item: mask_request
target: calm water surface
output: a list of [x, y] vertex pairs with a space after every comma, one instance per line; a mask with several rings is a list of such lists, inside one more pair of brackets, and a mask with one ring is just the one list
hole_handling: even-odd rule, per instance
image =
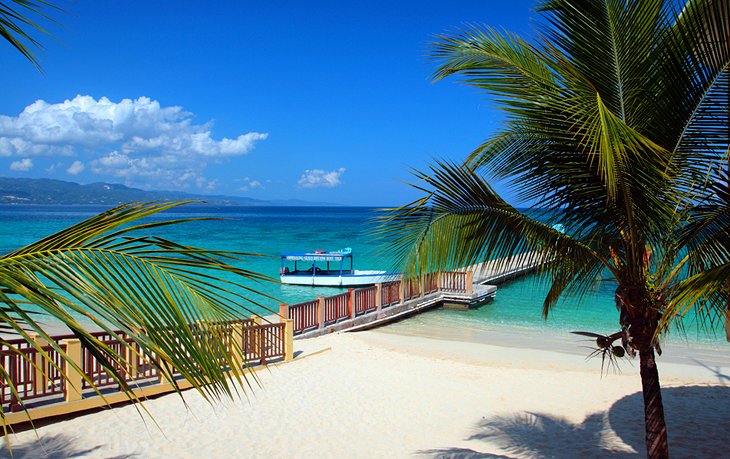
[[[222, 207], [198, 205], [182, 207], [155, 217], [161, 219], [207, 216], [220, 220], [194, 222], [157, 229], [156, 234], [189, 245], [218, 249], [239, 251], [264, 255], [247, 257], [242, 267], [278, 278], [279, 254], [285, 252], [323, 249], [332, 250], [352, 247], [356, 269], [390, 269], [389, 262], [378, 257], [380, 251], [377, 242], [371, 236], [377, 209], [341, 207]], [[547, 287], [529, 278], [523, 278], [500, 286], [495, 301], [470, 311], [434, 311], [400, 323], [397, 327], [443, 327], [473, 330], [495, 327], [566, 333], [571, 330], [586, 330], [604, 333], [616, 332], [618, 317], [613, 300], [613, 285], [609, 282], [597, 283], [594, 293], [584, 298], [567, 297], [552, 311], [548, 320], [543, 320], [541, 310]], [[0, 253], [7, 253], [91, 216], [106, 209], [98, 206], [38, 206], [0, 205]], [[344, 290], [329, 288], [320, 288], [280, 285], [272, 282], [249, 285], [276, 299], [257, 298], [264, 306], [277, 310], [279, 302], [295, 303], [338, 293]], [[686, 334], [673, 333], [669, 339], [691, 341], [723, 346], [724, 334], [717, 330], [700, 327], [691, 319], [685, 324]], [[255, 311], [261, 309], [250, 305]]]

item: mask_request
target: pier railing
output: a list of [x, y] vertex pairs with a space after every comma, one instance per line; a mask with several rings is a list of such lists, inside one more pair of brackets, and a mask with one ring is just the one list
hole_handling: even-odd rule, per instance
[[307, 330], [318, 327], [320, 323], [319, 318], [319, 298], [311, 301], [290, 305], [281, 304], [280, 309], [280, 316], [293, 319], [294, 325], [294, 333], [300, 333]]
[[439, 281], [439, 290], [454, 292], [466, 292], [471, 290], [472, 280], [472, 271], [465, 271], [463, 272], [442, 272]]
[[[0, 379], [0, 402], [7, 423], [20, 422], [92, 408], [127, 399], [118, 384], [101, 363], [74, 335], [58, 335], [50, 337], [71, 361], [66, 361], [52, 344], [33, 334], [32, 339], [43, 351], [45, 355], [24, 338], [4, 339], [0, 344], [0, 364], [7, 377]], [[277, 358], [288, 360], [293, 358], [293, 320], [280, 323], [264, 323], [260, 317], [219, 323], [204, 328], [194, 324], [190, 327], [199, 342], [210, 338], [213, 332], [228, 352], [234, 353], [240, 362], [247, 365], [262, 364]], [[151, 359], [157, 359], [154, 355], [148, 356], [125, 334], [119, 331], [115, 334], [104, 332], [91, 333], [127, 361], [128, 367], [122, 367], [113, 362], [115, 370], [142, 395], [165, 393], [175, 390], [173, 385], [164, 380]], [[182, 379], [176, 383], [183, 389], [190, 385]], [[20, 413], [23, 407], [31, 409], [28, 413]], [[104, 397], [100, 397], [97, 391], [103, 391]], [[75, 368], [81, 369], [81, 375]]]
[[378, 287], [375, 285], [355, 290], [354, 289], [355, 314], [358, 315], [373, 311], [377, 309], [377, 303], [376, 299], [378, 292]]
[[381, 298], [381, 307], [387, 307], [399, 303], [401, 300], [401, 289], [403, 282], [402, 280], [380, 284]]
[[[481, 287], [471, 290], [477, 273], [476, 284], [510, 278], [530, 271], [542, 261], [522, 255], [512, 263], [505, 263], [506, 269], [491, 269], [488, 263], [450, 272], [430, 273], [415, 279], [404, 279], [383, 283], [293, 305], [280, 304], [280, 323], [264, 323], [260, 317], [220, 323], [212, 327], [191, 327], [199, 340], [208, 339], [207, 333], [215, 333], [215, 337], [224, 337], [223, 344], [240, 352], [241, 363], [260, 364], [281, 357], [285, 360], [293, 358], [293, 335], [321, 329], [331, 325], [349, 327], [359, 320], [379, 319], [384, 316], [408, 312], [413, 306], [410, 302], [418, 303], [418, 307], [433, 305], [440, 301], [451, 301], [456, 293], [457, 301], [464, 301], [463, 294], [479, 296]], [[128, 394], [121, 392], [118, 385], [96, 358], [73, 335], [51, 336], [57, 348], [34, 335], [35, 346], [23, 339], [0, 339], [0, 364], [6, 377], [0, 379], [0, 402], [6, 423], [11, 424], [90, 409], [128, 400]], [[116, 334], [96, 333], [96, 337], [125, 358], [129, 367], [116, 369], [134, 389], [136, 396], [145, 397], [174, 391], [174, 386], [162, 378], [154, 364], [155, 355], [147, 355], [122, 332]], [[89, 378], [104, 394], [103, 399], [84, 379]], [[191, 384], [182, 379], [175, 379], [179, 388], [190, 388]], [[61, 350], [73, 363], [64, 359], [57, 349]], [[29, 408], [27, 412], [19, 412], [22, 407]]]
[[325, 315], [324, 319], [325, 323], [332, 323], [341, 319], [350, 318], [352, 314], [351, 299], [351, 294], [349, 292], [323, 298]]
[[290, 305], [281, 303], [279, 314], [283, 319], [292, 319], [294, 334], [300, 334], [332, 324], [342, 320], [353, 319], [360, 315], [378, 310], [441, 291], [452, 293], [463, 293], [467, 294], [472, 292], [472, 271], [455, 271], [453, 272], [430, 273], [418, 278], [404, 279], [376, 284], [372, 286], [356, 289], [350, 289], [344, 293], [328, 297], [320, 297], [311, 301]]

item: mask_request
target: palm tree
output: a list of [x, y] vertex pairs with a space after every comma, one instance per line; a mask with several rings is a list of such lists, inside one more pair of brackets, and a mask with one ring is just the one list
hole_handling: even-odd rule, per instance
[[[138, 221], [186, 202], [125, 204], [95, 216], [32, 244], [0, 257], [0, 345], [21, 354], [16, 345], [9, 343], [8, 336], [21, 336], [66, 378], [60, 365], [55, 365], [38, 341], [30, 338], [33, 332], [49, 343], [62, 358], [83, 374], [58, 344], [49, 337], [40, 321], [50, 318], [68, 328], [103, 366], [107, 372], [132, 400], [134, 396], [121, 371], [132, 366], [131, 359], [142, 358], [178, 389], [174, 374], [178, 372], [208, 399], [235, 395], [248, 375], [241, 359], [242, 343], [229, 343], [225, 335], [217, 332], [219, 323], [240, 317], [259, 305], [249, 298], [257, 293], [241, 281], [271, 281], [268, 277], [234, 266], [250, 254], [207, 250], [178, 244], [158, 236], [145, 236], [138, 233], [168, 225], [207, 219], [202, 218]], [[107, 333], [126, 347], [116, 350], [90, 332], [91, 327]], [[0, 385], [14, 391], [11, 377], [5, 368], [0, 368]], [[94, 382], [86, 376], [86, 382], [94, 388]]]
[[[538, 8], [545, 18], [535, 43], [481, 25], [438, 37], [431, 54], [441, 63], [434, 77], [439, 80], [455, 74], [468, 84], [491, 94], [505, 117], [505, 127], [476, 148], [462, 165], [438, 161], [429, 171], [416, 173], [423, 198], [394, 210], [384, 221], [380, 231], [409, 275], [472, 264], [517, 253], [543, 263], [539, 273], [550, 286], [542, 308], [545, 318], [562, 294], [583, 294], [602, 276], [614, 279], [620, 331], [597, 339], [601, 353], [639, 355], [645, 410], [646, 444], [649, 457], [668, 457], [668, 446], [655, 351], [661, 352], [658, 336], [685, 310], [692, 307], [709, 319], [722, 319], [726, 308], [722, 289], [730, 272], [727, 242], [730, 234], [727, 187], [727, 74], [730, 63], [728, 43], [710, 43], [701, 36], [721, 36], [728, 27], [727, 2], [690, 0], [682, 4], [667, 0], [545, 0]], [[501, 198], [483, 175], [507, 181], [528, 210], [521, 211]], [[556, 222], [566, 227], [564, 233], [552, 227]]]

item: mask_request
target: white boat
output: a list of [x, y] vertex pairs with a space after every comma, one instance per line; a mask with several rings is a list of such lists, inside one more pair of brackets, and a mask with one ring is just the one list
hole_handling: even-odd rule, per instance
[[280, 279], [283, 284], [337, 287], [350, 287], [368, 285], [396, 280], [400, 276], [380, 270], [354, 270], [352, 250], [348, 248], [340, 251], [330, 252], [319, 250], [312, 252], [281, 254], [281, 260]]

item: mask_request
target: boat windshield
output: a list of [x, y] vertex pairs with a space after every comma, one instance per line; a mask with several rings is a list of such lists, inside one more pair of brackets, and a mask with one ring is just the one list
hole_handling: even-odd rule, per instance
[[347, 258], [352, 258], [352, 251], [342, 251], [330, 252], [320, 251], [296, 253], [287, 253], [281, 255], [282, 259], [289, 261], [335, 261], [340, 262]]
[[[353, 257], [351, 249], [344, 249], [346, 250], [331, 252], [322, 251], [291, 253], [286, 253], [281, 255], [282, 265], [282, 274], [341, 275], [344, 273], [351, 273], [353, 269]], [[285, 262], [294, 262], [293, 271], [285, 266]], [[321, 261], [321, 268], [316, 264]], [[299, 264], [304, 261], [303, 267]], [[331, 266], [330, 263], [335, 263], [335, 266]], [[349, 263], [345, 262], [349, 259]]]

